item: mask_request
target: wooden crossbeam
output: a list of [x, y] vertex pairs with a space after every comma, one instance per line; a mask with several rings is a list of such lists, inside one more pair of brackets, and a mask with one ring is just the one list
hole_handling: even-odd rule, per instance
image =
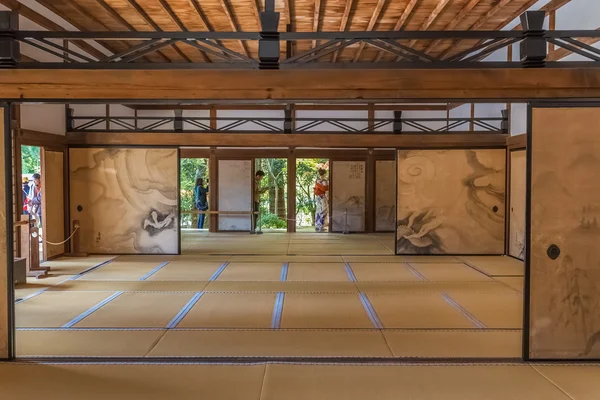
[[[353, 7], [355, 0], [346, 0], [345, 7], [342, 17], [339, 30], [341, 32], [345, 31], [348, 23], [350, 13]], [[338, 51], [335, 51], [333, 55], [332, 62], [333, 63], [335, 63], [337, 59], [338, 55]]]
[[[228, 4], [227, 0], [219, 0], [222, 9], [226, 16], [231, 27], [233, 31], [239, 31], [239, 27], [235, 21]], [[245, 44], [241, 39], [238, 42], [243, 53], [249, 58], [252, 58]]]
[[[313, 33], [318, 31], [320, 16], [321, 0], [314, 0], [313, 21], [313, 25], [312, 29]], [[313, 40], [312, 43], [312, 48], [315, 48], [317, 44], [317, 40]]]
[[200, 100], [253, 101], [286, 102], [310, 99], [317, 100], [345, 100], [382, 103], [392, 99], [396, 102], [466, 100], [510, 101], [540, 99], [600, 98], [600, 69], [541, 68], [537, 69], [444, 69], [435, 71], [419, 69], [381, 69], [371, 74], [358, 69], [262, 70], [186, 70], [177, 69], [145, 70], [141, 69], [115, 70], [59, 70], [27, 69], [0, 70], [0, 99], [23, 101], [66, 100], [70, 102], [107, 99], [123, 101], [140, 99], [157, 100]]
[[[458, 24], [464, 20], [464, 18], [468, 16], [471, 11], [481, 0], [470, 0], [449, 23], [445, 26], [444, 30], [453, 30]], [[427, 54], [433, 50], [433, 49], [443, 40], [439, 39], [434, 41], [425, 49], [425, 53]]]

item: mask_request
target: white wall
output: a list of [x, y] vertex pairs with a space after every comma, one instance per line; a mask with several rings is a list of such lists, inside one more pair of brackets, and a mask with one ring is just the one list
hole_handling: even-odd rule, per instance
[[21, 128], [24, 129], [60, 135], [65, 135], [66, 131], [66, 114], [64, 104], [21, 104], [20, 108], [21, 120]]
[[[359, 130], [366, 129], [368, 126], [368, 111], [352, 111], [348, 110], [344, 111], [342, 110], [338, 111], [318, 110], [298, 110], [296, 113], [296, 118], [341, 118], [362, 119], [362, 121], [340, 121], [344, 124]], [[306, 131], [337, 132], [345, 130], [343, 128], [337, 127], [326, 122], [323, 123]], [[296, 126], [298, 128], [311, 122], [312, 121], [298, 121], [297, 119]]]

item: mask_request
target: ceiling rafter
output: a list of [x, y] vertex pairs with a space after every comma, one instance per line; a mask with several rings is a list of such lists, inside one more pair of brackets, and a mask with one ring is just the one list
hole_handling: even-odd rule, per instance
[[[450, 0], [440, 0], [432, 12], [429, 16], [424, 22], [419, 29], [423, 31], [428, 29], [435, 21], [443, 11], [448, 4], [449, 4]], [[408, 47], [413, 47], [417, 42], [417, 40], [412, 40], [408, 45]]]
[[[320, 16], [321, 0], [314, 0], [313, 24], [312, 31], [312, 32], [316, 32], [318, 31]], [[313, 39], [312, 44], [312, 48], [315, 48], [317, 45], [317, 41]]]
[[[117, 12], [104, 0], [96, 0], [96, 2], [102, 6], [115, 20], [119, 22], [129, 30], [132, 31], [137, 31], [122, 15]], [[172, 61], [162, 52], [159, 49], [156, 53], [166, 62]]]
[[[0, 0], [0, 3], [11, 10], [17, 12], [24, 17], [33, 22], [50, 31], [69, 31], [16, 0]], [[83, 51], [99, 60], [105, 57], [105, 54], [84, 41], [72, 41], [71, 43]]]
[[[234, 18], [229, 7], [229, 4], [227, 0], [219, 0], [221, 6], [228, 19], [228, 21], [233, 31], [239, 31], [239, 29], [238, 25], [234, 19]], [[239, 40], [238, 42], [242, 51], [242, 53], [246, 55], [247, 57], [251, 58], [251, 56], [245, 44], [242, 40]]]
[[[369, 21], [366, 31], [371, 31], [374, 27], [379, 18], [382, 10], [387, 0], [378, 0], [378, 1]], [[358, 49], [352, 62], [356, 62], [359, 60], [363, 50], [365, 46], [365, 42], [363, 40], [360, 44]], [[448, 0], [443, 0], [446, 1]]]
[[[512, 0], [501, 0], [495, 5], [469, 29], [470, 30], [477, 30], [488, 22], [492, 17]], [[450, 56], [452, 51], [454, 51], [461, 41], [456, 41], [442, 53], [440, 57], [443, 58], [447, 56]]]
[[290, 5], [291, 0], [285, 0], [283, 1], [284, 5], [284, 16], [286, 24], [287, 25], [291, 24], [292, 23], [291, 10], [291, 3]]
[[[463, 20], [480, 1], [481, 0], [470, 0], [451, 21], [445, 26], [444, 30], [453, 30], [459, 23], [463, 21]], [[437, 39], [431, 43], [425, 50], [426, 55], [428, 53], [439, 44], [443, 40]]]
[[[202, 9], [200, 5], [199, 0], [189, 0], [204, 25], [206, 30], [210, 32], [214, 32], [215, 31], [214, 27]], [[219, 40], [215, 40], [215, 41], [218, 45], [223, 46], [222, 42]]]
[[[146, 12], [137, 2], [136, 0], [126, 0], [136, 11], [145, 21], [148, 25], [152, 27], [155, 31], [160, 32], [164, 31], [160, 27]], [[179, 47], [174, 44], [171, 46], [180, 57], [189, 62], [192, 61], [183, 53]]]
[[[189, 31], [185, 25], [181, 20], [176, 14], [169, 4], [164, 0], [159, 0], [159, 2], [163, 8], [167, 13], [172, 20], [179, 28], [183, 32], [187, 32]], [[200, 50], [199, 51], [203, 58], [205, 62], [212, 62], [212, 60], [208, 57], [206, 53]], [[187, 60], [188, 59], [190, 63], [192, 61], [186, 56]]]
[[[355, 0], [346, 0], [345, 8], [342, 17], [340, 25], [339, 31], [342, 32], [346, 30], [349, 19], [349, 16], [351, 12], [354, 5]], [[333, 53], [332, 63], [335, 63], [337, 59], [338, 54], [338, 50]]]
[[258, 31], [261, 31], [262, 25], [260, 19], [260, 15], [261, 9], [260, 5], [255, 1], [257, 0], [251, 0], [252, 4], [252, 11], [255, 17], [257, 25]]
[[[398, 31], [402, 30], [406, 22], [409, 20], [413, 13], [413, 11], [420, 1], [421, 0], [410, 0], [403, 12], [399, 18], [394, 28], [394, 31]], [[385, 51], [380, 50], [374, 60], [374, 62], [380, 61]]]
[[[81, 15], [88, 20], [92, 21], [94, 24], [102, 26], [104, 30], [108, 31], [112, 30], [104, 24], [77, 4], [69, 0], [65, 0], [65, 4], [69, 5], [72, 8]], [[61, 12], [54, 3], [53, 5], [51, 0], [37, 0], [38, 3], [46, 8], [50, 11], [59, 16], [61, 15]], [[111, 43], [106, 41], [102, 41], [101, 44], [110, 51], [116, 54], [120, 51]], [[81, 31], [89, 31], [89, 28], [81, 25], [75, 21], [71, 20], [69, 22], [74, 26]], [[124, 41], [119, 41], [120, 44], [126, 48], [131, 48], [132, 46], [128, 43]], [[145, 57], [146, 61], [150, 62], [150, 60]]]

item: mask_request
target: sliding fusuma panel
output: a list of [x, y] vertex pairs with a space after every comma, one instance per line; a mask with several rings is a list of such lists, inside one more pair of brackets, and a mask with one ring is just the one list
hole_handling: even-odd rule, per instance
[[510, 198], [509, 229], [509, 255], [523, 260], [525, 248], [525, 214], [526, 192], [526, 150], [519, 150], [510, 152]]
[[504, 254], [505, 238], [505, 197], [506, 175], [506, 154], [504, 149], [454, 149], [450, 150], [397, 150], [397, 209], [396, 254], [454, 255], [479, 254], [499, 255]]
[[251, 218], [250, 211], [252, 210], [253, 194], [252, 160], [218, 160], [218, 211], [219, 209], [218, 225], [219, 231], [251, 231]]
[[177, 254], [179, 237], [178, 232], [178, 154], [176, 149], [166, 148], [71, 148], [69, 153], [70, 175], [70, 211], [71, 223], [75, 220], [80, 221], [80, 251], [89, 253], [110, 254]]
[[598, 180], [600, 173], [600, 107], [586, 106], [572, 107], [557, 106], [531, 107], [528, 153], [529, 161], [528, 223], [526, 261], [526, 293], [530, 294], [526, 300], [526, 321], [524, 337], [529, 359], [561, 359], [570, 360], [600, 358], [600, 187]]

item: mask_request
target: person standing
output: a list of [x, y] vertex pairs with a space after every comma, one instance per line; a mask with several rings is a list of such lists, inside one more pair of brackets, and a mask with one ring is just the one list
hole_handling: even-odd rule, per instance
[[318, 169], [318, 177], [315, 183], [314, 190], [316, 204], [315, 221], [315, 231], [322, 232], [324, 228], [328, 213], [328, 201], [329, 183], [326, 176], [327, 172], [325, 169]]
[[23, 206], [22, 210], [24, 215], [25, 215], [29, 214], [28, 209], [28, 197], [31, 187], [30, 189], [29, 181], [28, 177], [23, 177], [22, 182], [22, 192]]
[[31, 186], [27, 197], [28, 201], [27, 200], [29, 214], [37, 217], [38, 227], [41, 227], [42, 219], [42, 197], [41, 178], [40, 174], [36, 173], [33, 176], [34, 180], [34, 184]]
[[[196, 181], [195, 192], [195, 201], [196, 207], [199, 211], [204, 212], [209, 209], [208, 205], [207, 196], [209, 189], [208, 184], [205, 188], [204, 183], [202, 178], [198, 178]], [[202, 213], [198, 215], [197, 229], [204, 229], [204, 225], [206, 214]]]
[[253, 210], [255, 214], [253, 215], [252, 220], [252, 232], [255, 232], [258, 218], [258, 214], [260, 207], [260, 195], [264, 193], [268, 190], [268, 187], [261, 188], [260, 183], [266, 174], [262, 170], [258, 170], [255, 174], [254, 187], [254, 206]]

